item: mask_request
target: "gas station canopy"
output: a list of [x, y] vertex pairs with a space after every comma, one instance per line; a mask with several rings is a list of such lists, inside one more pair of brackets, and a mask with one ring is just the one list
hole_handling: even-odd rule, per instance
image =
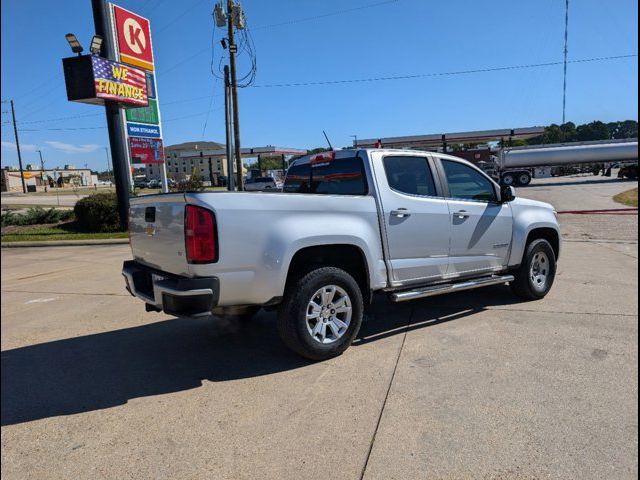
[[414, 136], [391, 137], [371, 139], [359, 139], [354, 142], [354, 146], [365, 148], [374, 148], [379, 140], [384, 148], [431, 148], [442, 145], [444, 143], [452, 144], [459, 143], [484, 143], [494, 141], [499, 141], [505, 139], [525, 139], [535, 137], [544, 133], [544, 127], [531, 127], [527, 128], [505, 129], [437, 134]]
[[[298, 155], [306, 155], [308, 150], [283, 147], [267, 146], [265, 147], [243, 148], [241, 150], [241, 154], [243, 158], [250, 158], [260, 156]], [[197, 157], [215, 157], [226, 158], [227, 154], [226, 149], [219, 149], [205, 150], [194, 152], [181, 152], [180, 157], [182, 158]]]

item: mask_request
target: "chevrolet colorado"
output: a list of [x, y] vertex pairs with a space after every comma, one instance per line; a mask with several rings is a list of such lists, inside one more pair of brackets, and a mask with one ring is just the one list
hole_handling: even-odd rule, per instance
[[517, 198], [512, 186], [500, 186], [474, 165], [458, 158], [440, 153], [384, 149], [330, 151], [300, 158], [289, 167], [282, 192], [211, 192], [162, 194], [137, 197], [131, 201], [129, 225], [133, 260], [125, 261], [122, 272], [129, 292], [146, 303], [147, 311], [163, 311], [174, 316], [241, 315], [249, 317], [262, 307], [278, 309], [278, 330], [284, 342], [297, 353], [316, 361], [340, 355], [352, 343], [361, 325], [364, 307], [375, 291], [386, 293], [393, 303], [509, 282], [515, 295], [531, 300], [544, 298], [554, 281], [561, 240], [556, 214], [551, 204]]

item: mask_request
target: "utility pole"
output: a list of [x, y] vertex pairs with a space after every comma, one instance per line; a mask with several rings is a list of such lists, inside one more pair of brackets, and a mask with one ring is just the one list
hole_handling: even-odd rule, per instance
[[[228, 35], [230, 59], [231, 91], [232, 109], [233, 113], [234, 139], [236, 158], [236, 184], [238, 191], [244, 190], [242, 170], [239, 113], [237, 87], [236, 55], [237, 49], [234, 39], [234, 4], [233, 0], [227, 0]], [[241, 13], [237, 14], [240, 18]], [[238, 5], [236, 8], [240, 8]]]
[[566, 123], [566, 101], [567, 79], [568, 52], [568, 36], [569, 14], [569, 0], [566, 0], [565, 23], [564, 50], [564, 67], [563, 90], [563, 99], [562, 124]]
[[[129, 195], [129, 175], [126, 148], [122, 133], [124, 127], [120, 113], [120, 108], [115, 101], [105, 101], [106, 122], [108, 130], [115, 181], [120, 226], [125, 231], [128, 227]], [[111, 41], [110, 28], [108, 18], [107, 6], [104, 0], [92, 0], [95, 33], [103, 38], [103, 50], [107, 59], [115, 60], [115, 47]]]
[[15, 111], [14, 104], [13, 100], [10, 100], [11, 109], [13, 125], [17, 152], [21, 180], [23, 191], [26, 195], [27, 191], [26, 186], [24, 178], [23, 167], [20, 148], [17, 128], [15, 115]]
[[230, 192], [234, 190], [233, 165], [233, 143], [231, 130], [232, 130], [231, 110], [230, 89], [229, 66], [225, 65], [224, 70], [225, 98], [225, 121], [226, 145], [227, 179], [227, 188]]
[[107, 167], [108, 178], [111, 184], [112, 183], [113, 185], [113, 181], [112, 174], [111, 165], [108, 147], [104, 147], [105, 152], [107, 159]]
[[41, 172], [41, 181], [44, 187], [45, 192], [49, 191], [48, 190], [44, 180], [44, 162], [41, 150], [37, 150], [37, 154], [38, 153], [40, 158]]

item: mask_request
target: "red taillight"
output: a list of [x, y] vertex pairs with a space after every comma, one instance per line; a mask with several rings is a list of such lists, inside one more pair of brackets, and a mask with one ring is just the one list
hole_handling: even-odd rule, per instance
[[185, 211], [185, 237], [186, 255], [188, 263], [196, 264], [205, 263], [212, 263], [218, 261], [217, 236], [216, 225], [214, 213], [204, 208], [191, 205], [187, 205]]

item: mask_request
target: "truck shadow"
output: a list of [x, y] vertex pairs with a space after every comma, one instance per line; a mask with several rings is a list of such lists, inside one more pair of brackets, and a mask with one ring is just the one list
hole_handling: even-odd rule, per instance
[[[219, 320], [169, 319], [130, 328], [50, 342], [3, 351], [1, 357], [1, 422], [3, 426], [57, 416], [81, 413], [122, 405], [135, 398], [174, 392], [200, 387], [203, 380], [216, 382], [255, 377], [305, 367], [310, 363], [290, 352], [277, 337], [273, 313], [263, 312], [248, 324]], [[470, 315], [491, 306], [501, 304], [513, 298], [504, 287], [485, 288], [482, 294], [470, 293], [399, 305], [390, 303], [386, 298], [376, 300], [369, 310], [367, 319], [354, 345], [360, 345], [418, 328], [422, 328]], [[414, 310], [429, 311], [418, 318], [411, 318]]]

